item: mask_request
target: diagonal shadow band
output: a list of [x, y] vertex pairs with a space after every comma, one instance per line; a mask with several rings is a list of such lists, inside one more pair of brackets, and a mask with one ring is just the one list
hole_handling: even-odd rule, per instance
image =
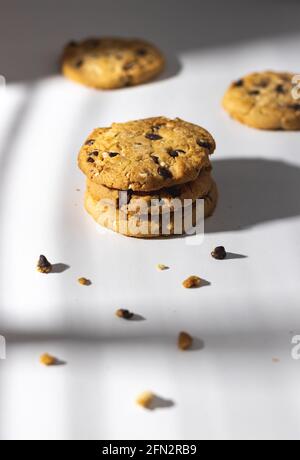
[[215, 160], [213, 174], [219, 188], [219, 201], [217, 209], [213, 217], [207, 220], [205, 229], [206, 233], [233, 231], [249, 228], [263, 223], [300, 216], [300, 199], [299, 195], [300, 175], [300, 167], [281, 161], [256, 158], [231, 158], [233, 159]]
[[[252, 0], [251, 2], [211, 0], [207, 2], [196, 0], [189, 0], [188, 4], [171, 0], [144, 2], [137, 0], [87, 0], [84, 5], [80, 0], [66, 0], [60, 3], [59, 13], [54, 1], [41, 2], [37, 0], [29, 0], [25, 3], [14, 0], [1, 0], [0, 37], [1, 73], [5, 74], [9, 82], [18, 82], [31, 81], [57, 73], [57, 64], [62, 48], [66, 42], [95, 35], [138, 36], [153, 41], [162, 48], [171, 59], [172, 75], [179, 72], [178, 62], [174, 64], [175, 57], [183, 53], [210, 49], [268, 38], [271, 44], [273, 38], [299, 33], [300, 3], [295, 0]], [[17, 30], [10, 24], [18, 24]], [[55, 34], [53, 34], [53, 24], [55, 24]], [[15, 54], [18, 58], [12, 59]]]

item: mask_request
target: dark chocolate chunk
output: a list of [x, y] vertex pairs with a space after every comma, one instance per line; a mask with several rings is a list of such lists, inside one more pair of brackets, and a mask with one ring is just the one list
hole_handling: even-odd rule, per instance
[[119, 155], [119, 153], [115, 152], [109, 152], [109, 157], [112, 158], [113, 158]]
[[248, 94], [254, 96], [256, 96], [260, 94], [260, 91], [258, 90], [251, 90], [253, 91], [249, 91]]
[[92, 163], [96, 162], [95, 161], [92, 157], [88, 157], [87, 162]]
[[77, 61], [76, 62], [74, 65], [76, 68], [80, 68], [83, 64], [84, 61], [82, 59]]
[[173, 158], [174, 158], [178, 157], [180, 153], [185, 153], [185, 151], [183, 150], [179, 150], [181, 149], [174, 150], [170, 149], [168, 152], [169, 155]]
[[158, 170], [159, 175], [163, 177], [165, 179], [171, 179], [173, 176], [169, 169], [168, 169], [165, 167], [159, 167]]
[[218, 260], [223, 260], [227, 257], [227, 253], [224, 247], [222, 246], [218, 247], [216, 247], [212, 253], [211, 252], [212, 257]]
[[284, 86], [282, 84], [278, 84], [275, 89], [275, 91], [279, 94], [285, 94], [286, 91], [285, 90]]
[[148, 53], [149, 52], [145, 49], [141, 48], [140, 50], [139, 48], [136, 52], [137, 55], [143, 57], [141, 56], [146, 56]]
[[296, 104], [292, 104], [288, 106], [288, 107], [297, 111], [300, 110], [300, 103], [294, 103]]
[[147, 133], [145, 137], [150, 140], [154, 141], [159, 140], [163, 139], [162, 138], [160, 135], [152, 133]]
[[134, 314], [132, 313], [128, 310], [122, 309], [118, 309], [116, 312], [116, 316], [123, 319], [129, 320], [133, 318]]
[[95, 141], [94, 139], [90, 139], [86, 141], [85, 145], [91, 146], [92, 145], [96, 142]]
[[52, 265], [43, 254], [39, 258], [37, 266], [37, 270], [42, 273], [50, 273], [52, 270]]
[[160, 165], [160, 162], [159, 158], [155, 156], [151, 156], [151, 157], [156, 164], [159, 165]]
[[197, 144], [201, 147], [206, 149], [210, 149], [211, 147], [210, 141], [209, 143], [208, 141], [199, 139], [198, 141], [197, 139]]
[[242, 87], [244, 84], [244, 80], [242, 79], [239, 80], [234, 83], [235, 88], [236, 87]]

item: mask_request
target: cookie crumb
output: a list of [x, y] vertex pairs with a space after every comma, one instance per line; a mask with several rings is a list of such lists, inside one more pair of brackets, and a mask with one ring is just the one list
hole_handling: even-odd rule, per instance
[[191, 276], [188, 278], [182, 283], [184, 288], [189, 289], [195, 288], [199, 288], [201, 286], [202, 282], [201, 278], [197, 276]]
[[41, 255], [38, 261], [37, 266], [37, 271], [44, 274], [49, 274], [52, 270], [52, 265], [47, 259], [44, 255]]
[[157, 266], [157, 270], [160, 271], [164, 271], [169, 270], [169, 267], [163, 264], [158, 264]]
[[178, 348], [183, 351], [185, 351], [191, 348], [193, 344], [193, 339], [188, 333], [184, 332], [180, 332], [178, 339]]
[[129, 320], [133, 318], [134, 314], [129, 311], [130, 310], [122, 309], [118, 309], [115, 314], [118, 317], [124, 319]]
[[280, 359], [278, 358], [273, 358], [272, 361], [275, 365], [276, 364], [280, 363]]
[[212, 253], [211, 252], [212, 257], [218, 260], [223, 260], [227, 257], [227, 253], [224, 247], [222, 246], [218, 246], [220, 247], [216, 247]]
[[40, 363], [46, 366], [51, 366], [56, 364], [57, 363], [57, 359], [56, 358], [52, 356], [47, 353], [41, 355], [40, 359]]
[[136, 403], [142, 407], [146, 409], [149, 409], [155, 397], [155, 396], [152, 392], [148, 391], [146, 391], [141, 394], [140, 394], [136, 400]]
[[83, 277], [82, 277], [78, 279], [79, 284], [86, 286], [90, 286], [92, 284], [91, 281]]

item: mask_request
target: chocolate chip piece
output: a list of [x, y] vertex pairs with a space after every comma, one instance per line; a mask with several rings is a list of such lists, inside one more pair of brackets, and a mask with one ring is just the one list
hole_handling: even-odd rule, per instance
[[147, 133], [145, 137], [150, 140], [154, 141], [159, 140], [163, 139], [162, 138], [160, 135], [152, 133]]
[[130, 62], [128, 63], [123, 66], [123, 70], [127, 71], [133, 68], [136, 64], [136, 62]]
[[47, 259], [44, 255], [41, 255], [38, 261], [37, 268], [37, 269], [40, 273], [47, 274], [51, 272], [52, 270], [52, 265]]
[[109, 157], [112, 158], [113, 158], [119, 155], [119, 153], [115, 152], [109, 152]]
[[92, 157], [88, 157], [87, 160], [87, 162], [92, 163], [96, 162], [95, 161]]
[[127, 205], [129, 204], [131, 200], [133, 195], [133, 191], [132, 190], [128, 190], [127, 193]]
[[227, 253], [224, 247], [222, 246], [218, 247], [216, 247], [212, 253], [211, 252], [212, 257], [218, 260], [223, 260], [227, 257]]
[[159, 175], [163, 177], [165, 179], [171, 179], [173, 176], [169, 169], [168, 169], [165, 167], [159, 167], [158, 170]]
[[286, 91], [285, 90], [284, 86], [281, 84], [280, 84], [276, 86], [275, 91], [279, 94], [285, 94]]
[[138, 49], [136, 52], [137, 55], [143, 57], [141, 56], [146, 56], [148, 53], [149, 52], [145, 49]]
[[98, 157], [99, 153], [98, 151], [94, 151], [92, 152], [88, 155], [92, 155]]
[[257, 85], [258, 87], [263, 88], [267, 88], [269, 86], [270, 82], [270, 80], [268, 79], [262, 79], [264, 80], [260, 80]]
[[261, 94], [260, 93], [260, 91], [258, 90], [251, 90], [253, 91], [249, 91], [248, 94], [254, 96]]
[[244, 84], [244, 80], [242, 79], [239, 80], [234, 83], [235, 88], [236, 87], [242, 87]]
[[76, 68], [80, 68], [83, 64], [83, 60], [78, 60], [74, 65]]
[[160, 165], [160, 161], [158, 157], [154, 156], [151, 156], [152, 160], [158, 165]]
[[129, 320], [133, 318], [134, 314], [129, 311], [130, 310], [122, 309], [118, 309], [116, 312], [116, 316], [123, 319]]
[[211, 147], [211, 146], [210, 142], [206, 141], [207, 140], [203, 140], [199, 139], [201, 140], [197, 140], [197, 144], [201, 147], [206, 149], [210, 149]]
[[170, 149], [168, 152], [169, 155], [173, 158], [174, 158], [178, 157], [180, 153], [185, 153], [185, 151], [183, 150], [179, 150], [181, 149], [174, 150]]
[[179, 196], [180, 194], [180, 187], [176, 186], [173, 187], [165, 189], [167, 193], [168, 194], [173, 198], [175, 198]]
[[98, 39], [91, 39], [87, 41], [86, 44], [87, 47], [94, 48], [98, 46], [100, 42]]
[[85, 145], [91, 146], [92, 145], [96, 142], [95, 141], [94, 139], [90, 139], [86, 141]]
[[296, 104], [292, 104], [288, 106], [290, 108], [298, 111], [299, 109], [300, 111], [300, 103], [294, 103]]

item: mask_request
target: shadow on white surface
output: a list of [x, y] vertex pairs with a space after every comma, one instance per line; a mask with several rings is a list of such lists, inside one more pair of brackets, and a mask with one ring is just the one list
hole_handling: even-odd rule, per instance
[[206, 233], [238, 231], [252, 227], [259, 224], [300, 216], [299, 186], [300, 182], [300, 167], [281, 161], [256, 158], [233, 159], [217, 160], [213, 162], [214, 167], [213, 174], [219, 187], [219, 201], [217, 209], [213, 217], [207, 220], [205, 228]]
[[84, 4], [78, 0], [64, 0], [63, 2], [30, 0], [23, 2], [15, 0], [1, 0], [0, 37], [1, 73], [7, 77], [8, 82], [21, 82], [37, 79], [58, 73], [60, 53], [65, 43], [71, 40], [95, 36], [132, 36], [143, 37], [154, 42], [163, 49], [170, 58], [172, 76], [178, 72], [178, 54], [191, 51], [242, 43], [263, 38], [269, 39], [299, 32], [300, 3], [294, 0], [254, 0], [250, 1], [228, 0], [224, 2], [219, 0], [178, 2], [171, 0], [153, 0], [149, 3], [138, 0], [87, 0]]

